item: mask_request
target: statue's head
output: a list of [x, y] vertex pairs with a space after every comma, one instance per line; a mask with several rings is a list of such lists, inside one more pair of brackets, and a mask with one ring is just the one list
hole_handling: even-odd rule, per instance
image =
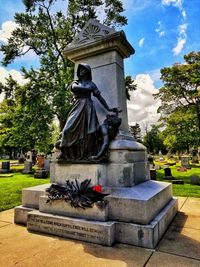
[[82, 63], [81, 62], [78, 66], [77, 71], [77, 75], [80, 80], [81, 80], [83, 76], [84, 78], [86, 77], [88, 78], [86, 79], [91, 81], [92, 79], [91, 68], [88, 64]]

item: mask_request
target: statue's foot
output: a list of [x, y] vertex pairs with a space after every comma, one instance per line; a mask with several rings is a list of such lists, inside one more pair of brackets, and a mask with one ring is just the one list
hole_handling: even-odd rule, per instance
[[59, 152], [61, 153], [57, 156], [57, 159], [65, 159], [65, 156], [63, 152]]
[[97, 156], [91, 156], [87, 159], [92, 160], [98, 160], [100, 158]]

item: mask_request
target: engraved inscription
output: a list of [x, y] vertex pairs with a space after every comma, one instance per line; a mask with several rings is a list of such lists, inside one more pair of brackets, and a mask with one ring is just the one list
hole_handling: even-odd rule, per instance
[[80, 179], [81, 175], [79, 174], [72, 174], [68, 176], [65, 177], [67, 177], [66, 180], [67, 180], [74, 179], [72, 180], [78, 179], [76, 180]]
[[56, 234], [61, 233], [70, 237], [78, 238], [79, 237], [86, 239], [95, 239], [100, 241], [104, 239], [103, 235], [103, 231], [94, 228], [83, 226], [72, 224], [71, 224], [64, 222], [53, 221], [36, 216], [30, 216], [28, 224], [30, 229], [32, 229], [40, 231], [46, 231], [53, 234], [58, 233]]

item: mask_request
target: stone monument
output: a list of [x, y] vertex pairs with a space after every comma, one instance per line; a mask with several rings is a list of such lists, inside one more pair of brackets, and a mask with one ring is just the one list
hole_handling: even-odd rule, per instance
[[[106, 161], [96, 160], [77, 160], [73, 161], [54, 159], [51, 163], [50, 177], [52, 185], [45, 185], [24, 189], [22, 193], [22, 206], [15, 207], [15, 223], [26, 224], [29, 231], [44, 233], [111, 246], [115, 242], [125, 243], [148, 248], [154, 248], [166, 230], [177, 211], [177, 200], [172, 197], [172, 188], [170, 183], [157, 182], [149, 180], [146, 148], [141, 144], [137, 143], [128, 133], [128, 126], [124, 74], [124, 59], [134, 53], [134, 49], [127, 40], [124, 32], [117, 32], [112, 29], [101, 24], [95, 20], [89, 20], [73, 42], [62, 53], [75, 63], [75, 78], [78, 71], [78, 84], [81, 80], [79, 66], [84, 64], [91, 67], [92, 80], [100, 91], [107, 104], [98, 103], [99, 98], [93, 100], [100, 125], [104, 125], [108, 111], [117, 111], [112, 107], [118, 107], [123, 111], [118, 115], [121, 119], [121, 126], [115, 139], [110, 142]], [[71, 206], [68, 201], [72, 193], [78, 190], [91, 179], [91, 187], [88, 191], [99, 189], [104, 194], [103, 201], [98, 201], [91, 204], [91, 208], [83, 208], [82, 204], [88, 203], [88, 198], [82, 199], [81, 205], [78, 204], [80, 199], [71, 201]], [[71, 193], [64, 199], [53, 200], [54, 194], [50, 200], [45, 189], [49, 192], [59, 188], [62, 196], [67, 187]], [[57, 144], [61, 149], [62, 140]], [[65, 136], [63, 131], [62, 139]], [[91, 78], [88, 83], [91, 84]]]
[[181, 157], [181, 166], [185, 168], [190, 168], [190, 157], [186, 155], [182, 156]]

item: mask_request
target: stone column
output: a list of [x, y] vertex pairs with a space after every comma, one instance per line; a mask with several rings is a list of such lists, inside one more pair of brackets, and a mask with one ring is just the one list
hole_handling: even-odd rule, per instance
[[[126, 95], [124, 77], [124, 64], [123, 59], [128, 57], [134, 53], [134, 49], [127, 40], [123, 31], [117, 32], [101, 24], [95, 20], [89, 20], [89, 21], [71, 44], [67, 46], [63, 53], [65, 56], [75, 63], [75, 79], [76, 77], [76, 71], [79, 63], [86, 63], [90, 65], [92, 70], [92, 79], [99, 89], [110, 107], [120, 107], [123, 112], [119, 115], [122, 119], [121, 130], [128, 131], [127, 107], [126, 100]], [[98, 100], [94, 98], [95, 104], [99, 118], [101, 124], [105, 118], [107, 112], [98, 101]]]

